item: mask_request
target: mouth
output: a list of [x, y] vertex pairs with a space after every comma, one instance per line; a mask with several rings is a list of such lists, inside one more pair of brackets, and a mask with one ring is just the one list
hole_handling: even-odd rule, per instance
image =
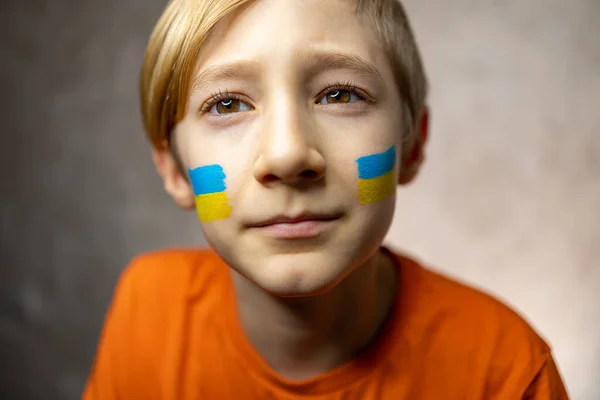
[[341, 215], [304, 214], [299, 216], [293, 217], [281, 215], [256, 224], [250, 225], [250, 229], [255, 230], [270, 237], [278, 239], [296, 239], [316, 237], [331, 228], [341, 219]]

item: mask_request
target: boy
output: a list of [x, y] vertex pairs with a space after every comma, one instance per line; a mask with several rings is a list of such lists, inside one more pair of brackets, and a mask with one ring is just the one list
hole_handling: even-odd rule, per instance
[[548, 347], [520, 317], [491, 297], [427, 270], [415, 262], [380, 246], [393, 218], [396, 185], [409, 183], [418, 172], [428, 132], [425, 77], [416, 45], [401, 6], [394, 0], [171, 0], [152, 35], [143, 66], [141, 84], [144, 125], [154, 147], [153, 158], [168, 194], [183, 209], [196, 210], [211, 250], [174, 250], [138, 256], [122, 275], [100, 341], [97, 358], [85, 390], [84, 399], [560, 399], [568, 398]]

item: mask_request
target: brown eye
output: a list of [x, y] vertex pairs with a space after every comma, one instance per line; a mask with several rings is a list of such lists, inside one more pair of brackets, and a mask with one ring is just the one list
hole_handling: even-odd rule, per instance
[[351, 94], [349, 91], [345, 90], [333, 90], [327, 94], [327, 102], [330, 103], [346, 103], [350, 102], [351, 98]]
[[211, 114], [221, 115], [226, 114], [231, 114], [243, 112], [247, 111], [251, 111], [253, 108], [243, 101], [239, 99], [232, 97], [226, 97], [219, 100], [215, 99], [212, 105], [207, 106], [207, 112]]
[[320, 99], [317, 103], [322, 105], [335, 104], [343, 104], [354, 103], [364, 99], [352, 90], [338, 89], [331, 89], [325, 94]]
[[219, 101], [216, 105], [216, 110], [218, 114], [233, 113], [238, 112], [240, 108], [240, 101], [235, 99], [226, 99]]

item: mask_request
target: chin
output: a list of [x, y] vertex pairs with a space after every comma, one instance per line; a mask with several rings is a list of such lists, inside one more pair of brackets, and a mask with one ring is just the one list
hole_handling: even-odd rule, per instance
[[247, 271], [242, 271], [243, 267], [237, 270], [271, 295], [284, 298], [310, 297], [324, 293], [335, 287], [352, 269], [351, 263], [339, 257], [330, 257], [318, 252], [313, 253], [277, 254], [263, 257], [258, 265], [262, 265], [259, 270], [253, 270], [256, 264], [249, 262]]

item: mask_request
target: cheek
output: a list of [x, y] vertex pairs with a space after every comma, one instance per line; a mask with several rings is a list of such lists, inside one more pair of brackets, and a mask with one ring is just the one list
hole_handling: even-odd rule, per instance
[[244, 136], [236, 135], [237, 141], [234, 145], [230, 134], [217, 135], [207, 134], [201, 129], [182, 130], [182, 146], [185, 157], [185, 163], [188, 167], [188, 172], [195, 197], [197, 215], [201, 222], [206, 223], [226, 219], [235, 214], [235, 203], [236, 189], [239, 185], [240, 173], [247, 160], [246, 152], [242, 153], [240, 149], [247, 148], [248, 144], [240, 140]]
[[227, 187], [225, 183], [226, 177], [222, 166], [214, 163], [213, 165], [203, 166], [188, 170], [195, 197], [197, 214], [200, 220], [206, 223], [227, 218], [231, 215], [231, 207], [226, 192]]
[[397, 161], [396, 145], [392, 145], [389, 149], [381, 153], [377, 153], [361, 157], [356, 160], [358, 171], [357, 195], [360, 204], [369, 204], [381, 201], [394, 195], [396, 188], [395, 166]]

